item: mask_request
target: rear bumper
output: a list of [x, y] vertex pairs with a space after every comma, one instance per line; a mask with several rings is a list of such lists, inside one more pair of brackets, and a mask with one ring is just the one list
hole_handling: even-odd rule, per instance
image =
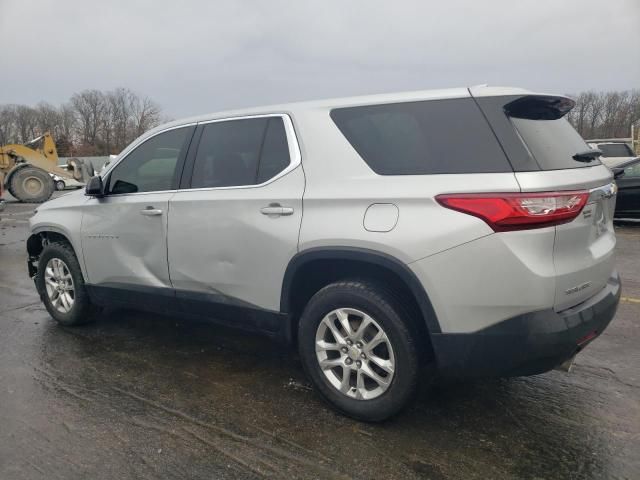
[[590, 341], [602, 332], [614, 317], [620, 297], [621, 287], [619, 276], [615, 271], [604, 289], [583, 303], [561, 312], [556, 312], [551, 309], [519, 315], [473, 333], [432, 334], [432, 342], [439, 369], [444, 376], [518, 376], [539, 374], [551, 370], [576, 354]]

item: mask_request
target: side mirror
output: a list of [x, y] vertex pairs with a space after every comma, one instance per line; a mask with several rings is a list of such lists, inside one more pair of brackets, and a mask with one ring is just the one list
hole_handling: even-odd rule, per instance
[[99, 198], [104, 196], [104, 187], [102, 179], [99, 175], [91, 178], [86, 185], [85, 190], [85, 195], [90, 196], [98, 197]]
[[617, 179], [625, 175], [625, 169], [623, 168], [615, 167], [611, 169], [614, 175], [614, 179]]

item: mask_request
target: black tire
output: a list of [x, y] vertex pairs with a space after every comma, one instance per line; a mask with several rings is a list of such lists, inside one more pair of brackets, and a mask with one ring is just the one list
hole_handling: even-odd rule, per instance
[[17, 199], [15, 193], [12, 188], [11, 182], [11, 178], [16, 171], [15, 169], [14, 171], [9, 174], [5, 179], [5, 185], [6, 189], [13, 197]]
[[[410, 313], [393, 293], [383, 287], [364, 280], [351, 280], [333, 283], [318, 291], [307, 304], [301, 317], [298, 332], [298, 346], [302, 364], [308, 376], [322, 397], [331, 405], [343, 414], [359, 420], [368, 421], [382, 421], [396, 414], [408, 404], [416, 391], [418, 376], [419, 354], [415, 343], [417, 335], [410, 326], [409, 317]], [[316, 332], [323, 318], [332, 311], [341, 308], [352, 308], [367, 314], [379, 324], [387, 335], [395, 356], [395, 371], [390, 384], [384, 392], [375, 398], [364, 400], [349, 397], [333, 386], [321, 369], [315, 350]]]
[[42, 203], [49, 199], [53, 193], [55, 189], [54, 181], [48, 173], [42, 169], [30, 166], [20, 168], [11, 174], [9, 192], [19, 200], [26, 203]]
[[[40, 256], [38, 263], [38, 268], [35, 280], [36, 287], [42, 301], [50, 315], [59, 323], [66, 326], [72, 326], [81, 325], [93, 321], [99, 312], [99, 308], [92, 304], [86, 290], [83, 276], [78, 261], [72, 248], [66, 243], [48, 243], [44, 248]], [[55, 258], [62, 260], [66, 265], [73, 280], [74, 292], [74, 300], [73, 305], [68, 313], [62, 313], [54, 307], [47, 293], [45, 285], [45, 269], [50, 260]]]
[[56, 182], [55, 180], [55, 188], [57, 191], [61, 191], [65, 189], [66, 187], [66, 186], [65, 182], [61, 180], [57, 180]]

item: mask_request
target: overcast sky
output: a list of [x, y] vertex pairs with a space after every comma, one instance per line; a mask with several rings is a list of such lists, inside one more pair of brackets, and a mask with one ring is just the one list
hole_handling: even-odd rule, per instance
[[488, 84], [521, 86], [541, 91], [571, 93], [589, 89], [602, 90], [640, 88], [640, 0], [553, 0], [317, 1], [289, 0], [242, 1], [194, 0], [169, 1], [107, 0], [0, 0], [0, 103], [34, 103], [43, 100], [56, 104], [66, 101], [72, 93], [88, 88], [109, 89], [122, 85], [156, 100], [167, 116], [178, 117], [236, 107], [367, 93]]

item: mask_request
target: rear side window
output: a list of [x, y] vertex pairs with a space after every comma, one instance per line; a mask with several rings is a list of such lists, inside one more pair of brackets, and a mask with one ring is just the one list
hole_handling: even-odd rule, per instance
[[232, 120], [205, 124], [195, 158], [191, 183], [191, 188], [208, 188], [255, 185], [269, 180], [286, 168], [290, 162], [287, 140], [282, 118], [278, 117], [259, 118]]
[[[489, 96], [475, 98], [500, 142], [516, 172], [566, 169], [586, 167], [601, 164], [596, 158], [589, 158], [589, 154], [593, 152], [565, 118], [566, 114], [573, 108], [574, 102], [566, 97], [543, 95], [511, 95], [507, 96]], [[573, 158], [577, 154], [584, 154], [578, 156], [582, 162]]]
[[264, 139], [260, 161], [257, 183], [260, 184], [274, 177], [288, 166], [290, 162], [290, 157], [286, 134], [283, 119], [279, 117], [269, 118]]
[[511, 167], [481, 112], [472, 99], [465, 98], [342, 108], [331, 110], [331, 117], [344, 136], [372, 170], [381, 175], [407, 175], [512, 172]]
[[518, 118], [511, 119], [517, 131], [542, 170], [551, 170], [586, 167], [600, 164], [596, 157], [589, 161], [584, 162], [576, 161], [573, 157], [576, 153], [587, 152], [591, 149], [564, 117], [556, 120], [533, 120]]

